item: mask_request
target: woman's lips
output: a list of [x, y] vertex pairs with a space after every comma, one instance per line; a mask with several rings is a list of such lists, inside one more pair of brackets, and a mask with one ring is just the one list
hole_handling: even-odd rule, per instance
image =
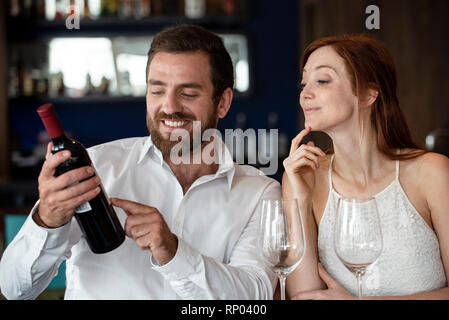
[[321, 109], [322, 108], [316, 107], [305, 107], [304, 109], [304, 113], [307, 114], [309, 114]]

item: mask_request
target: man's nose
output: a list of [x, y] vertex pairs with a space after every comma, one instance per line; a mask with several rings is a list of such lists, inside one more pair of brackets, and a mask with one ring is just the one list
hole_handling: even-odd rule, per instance
[[174, 92], [168, 92], [165, 96], [162, 107], [162, 111], [168, 114], [176, 113], [177, 112], [181, 112], [183, 109], [182, 105]]

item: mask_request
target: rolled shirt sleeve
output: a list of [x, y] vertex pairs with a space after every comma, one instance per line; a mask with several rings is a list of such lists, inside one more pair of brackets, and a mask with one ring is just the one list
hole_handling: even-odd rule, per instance
[[35, 299], [48, 285], [56, 274], [62, 261], [70, 256], [69, 238], [70, 222], [58, 228], [49, 229], [38, 226], [34, 221], [32, 217], [39, 205], [39, 200], [32, 209], [23, 226], [4, 252], [0, 264], [0, 287], [3, 295], [8, 299]]
[[229, 263], [225, 264], [207, 256], [203, 255], [184, 241], [178, 238], [178, 249], [173, 259], [165, 265], [160, 265], [151, 257], [152, 268], [157, 271], [168, 281], [175, 292], [183, 299], [272, 299], [276, 283], [276, 275], [264, 262], [259, 253], [259, 238], [261, 207], [262, 198], [281, 198], [280, 185], [272, 182], [266, 189], [233, 251]]

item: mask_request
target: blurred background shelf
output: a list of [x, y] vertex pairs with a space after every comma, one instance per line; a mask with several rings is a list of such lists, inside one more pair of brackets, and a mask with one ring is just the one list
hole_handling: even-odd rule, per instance
[[238, 17], [208, 17], [196, 19], [191, 19], [180, 16], [174, 16], [170, 17], [155, 17], [137, 20], [133, 20], [129, 19], [125, 20], [114, 18], [101, 18], [96, 20], [88, 19], [80, 19], [80, 29], [74, 29], [68, 32], [64, 20], [53, 21], [43, 20], [32, 21], [18, 18], [8, 20], [8, 40], [12, 42], [28, 41], [43, 38], [48, 38], [60, 36], [68, 37], [91, 36], [95, 36], [104, 35], [106, 29], [108, 34], [112, 35], [135, 34], [133, 35], [141, 34], [156, 33], [168, 25], [172, 25], [189, 24], [193, 23], [218, 32], [243, 31], [244, 29], [243, 25], [247, 22], [246, 18]]
[[[31, 180], [36, 179], [37, 168], [25, 170], [24, 162], [40, 164], [37, 158], [42, 157], [48, 138], [44, 138], [43, 127], [34, 110], [40, 105], [49, 102], [54, 104], [66, 129], [87, 147], [116, 139], [147, 135], [146, 121], [145, 76], [146, 57], [153, 35], [169, 25], [188, 24], [200, 25], [222, 36], [234, 62], [236, 83], [233, 105], [227, 117], [218, 124], [223, 133], [226, 128], [257, 129], [277, 127], [288, 140], [295, 135], [301, 121], [297, 106], [297, 67], [298, 48], [297, 44], [298, 26], [298, 3], [294, 1], [279, 6], [268, 0], [198, 0], [130, 1], [151, 6], [151, 14], [145, 17], [135, 18], [132, 14], [124, 19], [121, 5], [128, 1], [114, 0], [86, 0], [90, 7], [90, 18], [80, 16], [79, 29], [67, 29], [64, 15], [45, 12], [45, 17], [42, 11], [36, 16], [28, 11], [13, 14], [9, 5], [16, 0], [10, 0], [3, 3], [6, 13], [3, 17], [6, 26], [3, 40], [6, 52], [8, 93], [3, 110], [8, 120], [5, 126], [7, 156], [3, 156], [5, 174], [0, 174], [0, 180], [15, 181], [27, 177]], [[187, 6], [205, 5], [204, 11], [188, 12]], [[43, 3], [70, 4], [69, 0], [47, 0]], [[277, 61], [288, 59], [292, 63], [280, 65]], [[279, 179], [282, 172], [282, 164], [274, 177]], [[280, 107], [286, 114], [280, 117]], [[96, 14], [92, 8], [99, 5]], [[35, 8], [31, 12], [40, 11]], [[78, 0], [73, 2], [86, 3]]]

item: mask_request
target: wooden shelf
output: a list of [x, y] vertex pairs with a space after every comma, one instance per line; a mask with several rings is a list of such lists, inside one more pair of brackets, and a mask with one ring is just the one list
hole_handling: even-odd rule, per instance
[[146, 104], [145, 96], [138, 97], [134, 96], [94, 96], [74, 97], [54, 97], [48, 96], [26, 97], [11, 98], [9, 101], [10, 106], [19, 105], [34, 105], [41, 104], [49, 102], [57, 104], [66, 104], [89, 105], [93, 105], [91, 104], [100, 105], [113, 103], [116, 104], [133, 105], [137, 105], [141, 106]]
[[148, 35], [156, 33], [168, 25], [189, 24], [196, 24], [218, 32], [242, 31], [247, 21], [246, 18], [239, 16], [209, 16], [198, 19], [190, 19], [183, 16], [155, 16], [137, 20], [133, 19], [106, 18], [92, 19], [80, 19], [80, 29], [67, 29], [65, 23], [65, 19], [55, 20], [29, 20], [18, 18], [10, 18], [7, 20], [8, 38], [8, 42], [21, 42], [36, 39], [41, 39], [57, 37], [104, 36], [106, 33], [108, 36], [121, 35]]

